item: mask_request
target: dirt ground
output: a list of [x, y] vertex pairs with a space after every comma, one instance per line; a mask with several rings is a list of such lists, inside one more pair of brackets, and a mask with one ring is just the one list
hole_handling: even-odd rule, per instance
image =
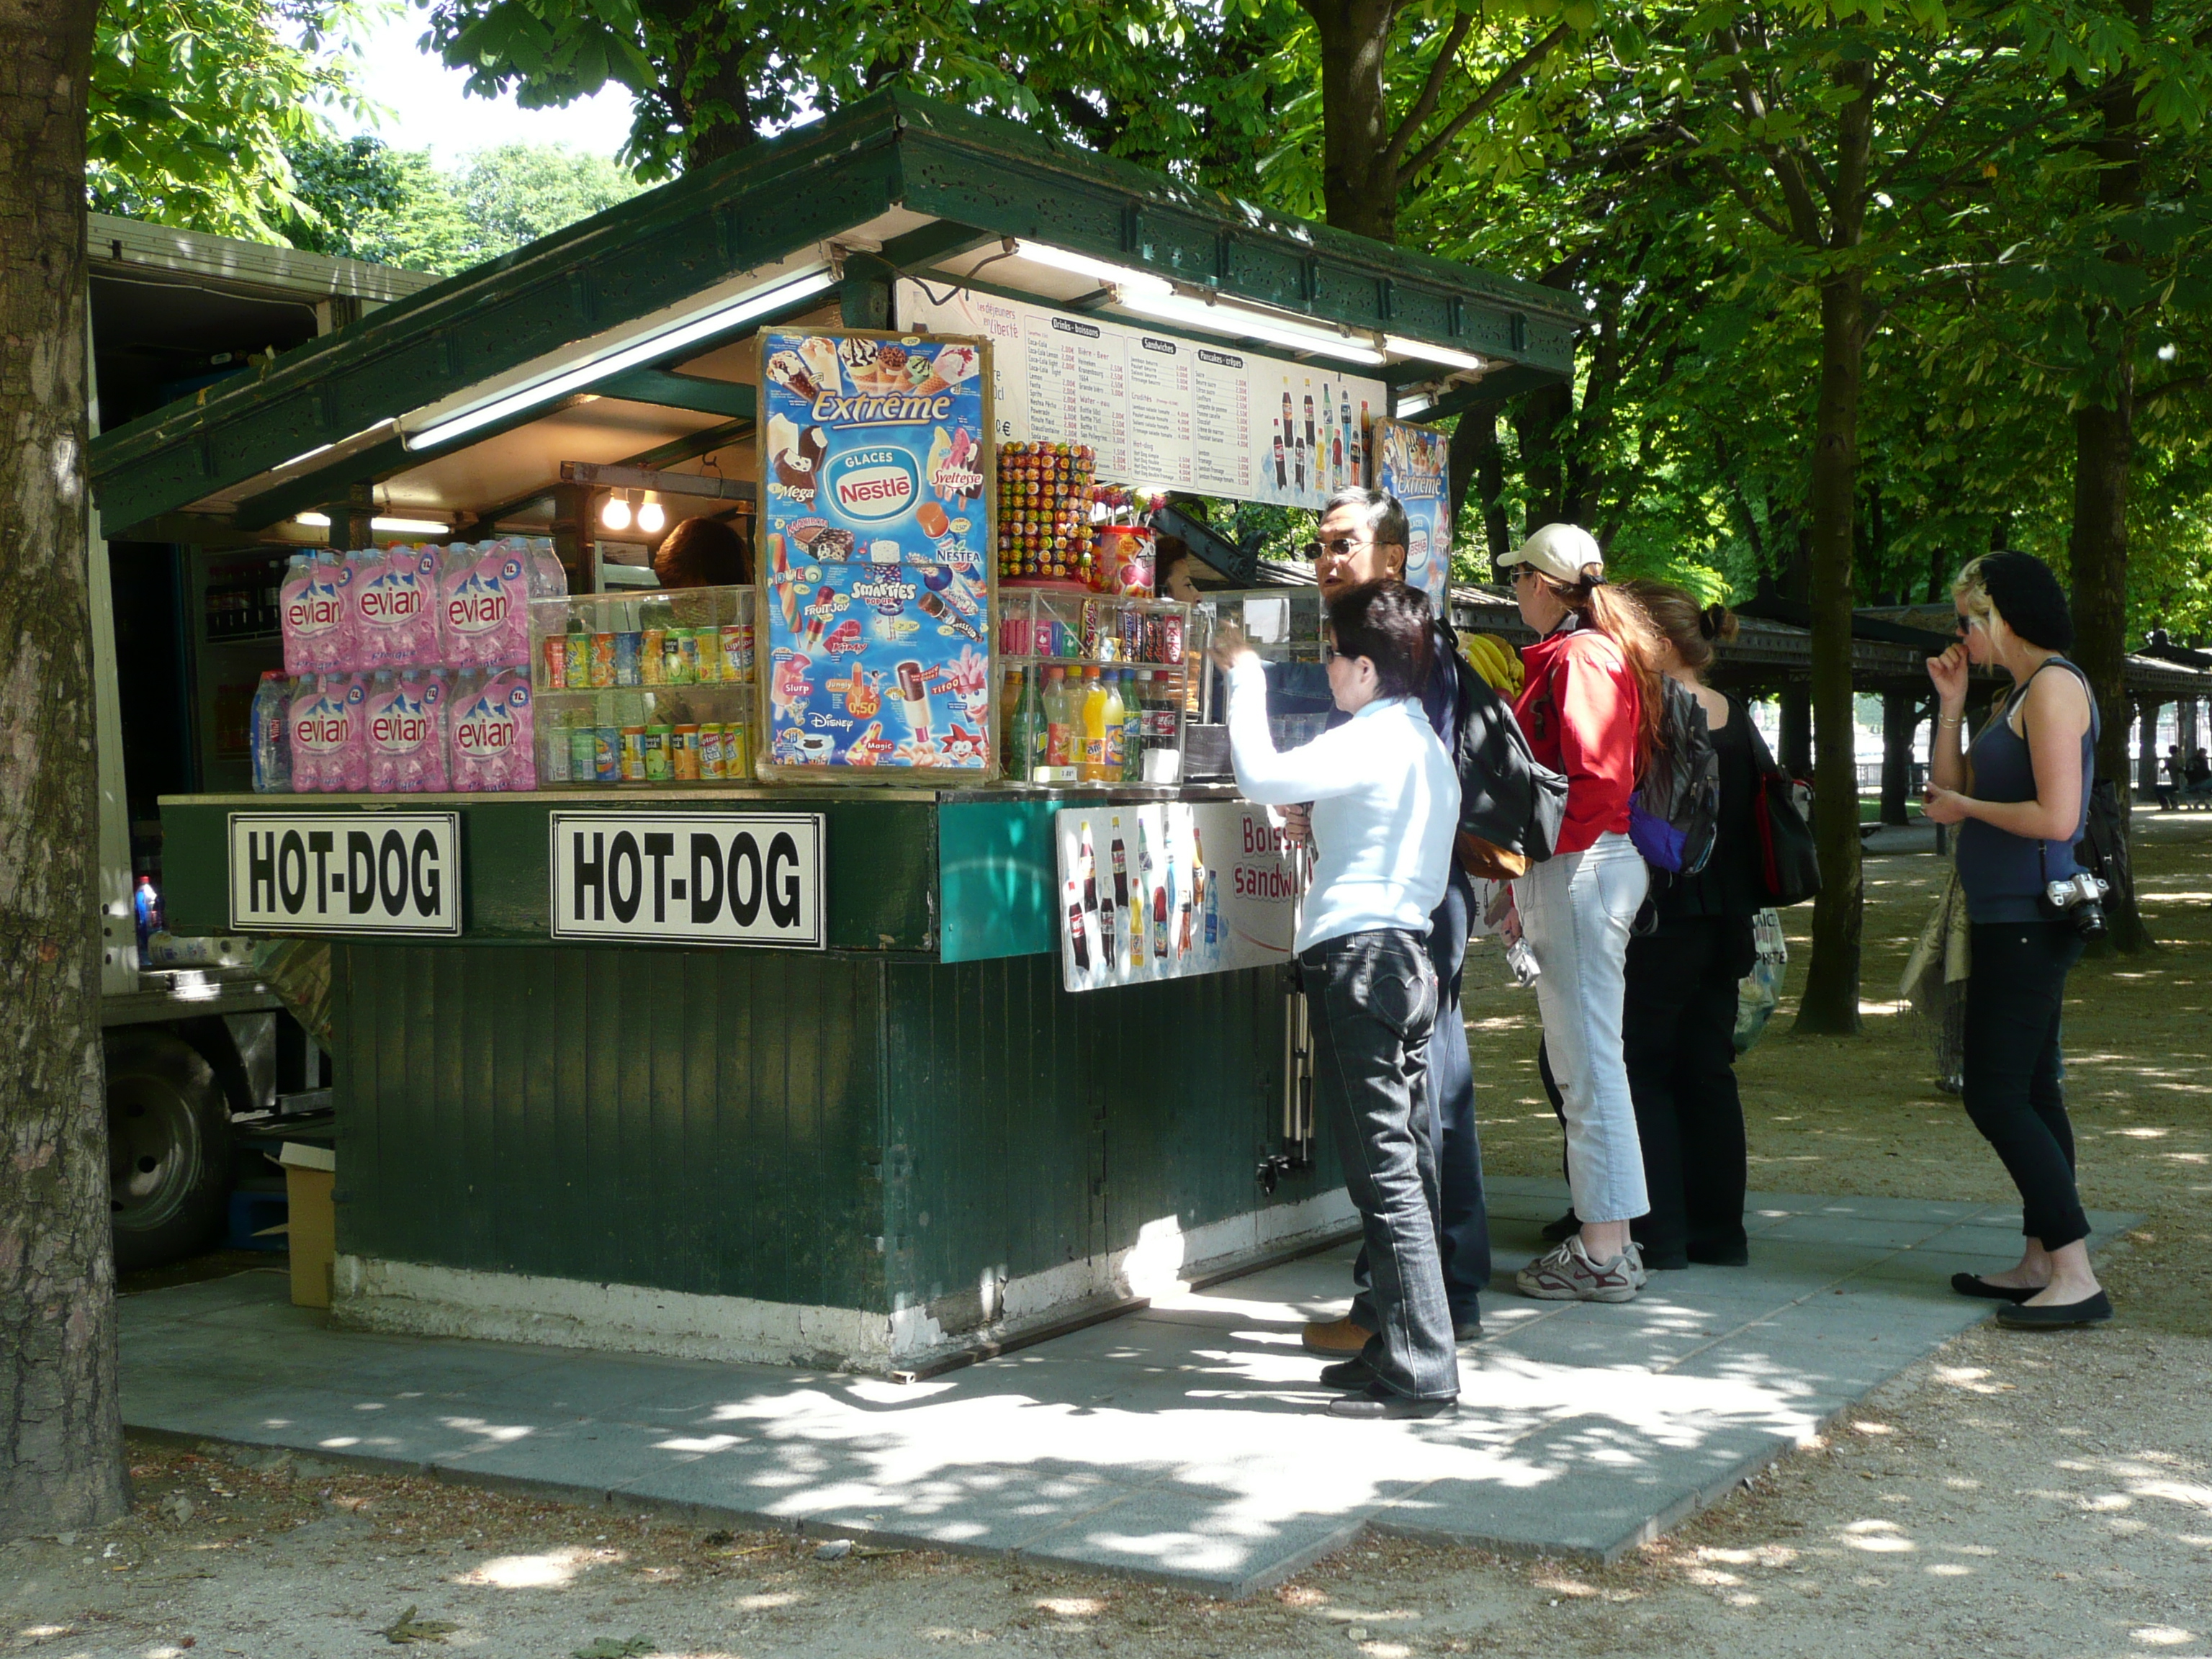
[[[819, 1556], [820, 1540], [704, 1531], [664, 1516], [626, 1515], [301, 1462], [133, 1442], [134, 1512], [106, 1530], [0, 1547], [0, 1652], [125, 1659], [361, 1655], [428, 1644], [521, 1659], [655, 1655], [717, 1659], [868, 1659], [944, 1650], [1154, 1655], [2212, 1655], [2212, 1418], [2203, 1395], [2212, 1347], [2212, 1082], [2207, 984], [2212, 984], [2212, 817], [2141, 820], [2140, 866], [2157, 957], [2085, 963], [2072, 980], [2067, 1042], [2086, 1199], [2148, 1218], [2104, 1268], [2122, 1318], [2095, 1332], [2033, 1336], [1978, 1328], [1895, 1381], [1832, 1433], [1660, 1542], [1607, 1569], [1372, 1540], [1317, 1565], [1273, 1595], [1237, 1604], [1117, 1580], [925, 1552]], [[2006, 1198], [2005, 1176], [1933, 1075], [1921, 1037], [1887, 999], [1929, 901], [1934, 860], [1905, 854], [1870, 862], [1864, 1037], [1790, 1039], [1785, 1011], [1742, 1067], [1756, 1185], [1794, 1190]], [[1556, 1169], [1556, 1132], [1534, 1082], [1533, 998], [1488, 989], [1469, 997], [1491, 1168], [1521, 1174]]]

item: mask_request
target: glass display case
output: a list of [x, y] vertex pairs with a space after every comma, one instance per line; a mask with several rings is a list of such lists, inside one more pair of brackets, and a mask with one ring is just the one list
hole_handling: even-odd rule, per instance
[[757, 677], [756, 590], [750, 586], [724, 586], [549, 599], [532, 602], [531, 620], [533, 685], [537, 696], [538, 777], [540, 786], [684, 786], [753, 779], [761, 716]]
[[[1334, 706], [1327, 684], [1322, 647], [1326, 610], [1317, 586], [1209, 592], [1200, 610], [1207, 614], [1206, 627], [1227, 621], [1241, 624], [1255, 652], [1268, 663], [1295, 665], [1290, 672], [1270, 675], [1270, 727], [1278, 750], [1299, 746], [1328, 728]], [[1202, 742], [1211, 771], [1217, 758], [1220, 773], [1228, 772], [1225, 733], [1212, 740], [1227, 718], [1226, 678], [1208, 662], [1195, 698], [1198, 723], [1206, 728], [1207, 740]]]
[[1183, 732], [1195, 650], [1190, 606], [1181, 602], [1005, 585], [998, 592], [995, 641], [1000, 673], [1000, 734], [1006, 780], [1021, 784], [1062, 785], [1074, 783], [1176, 785], [1182, 777]]

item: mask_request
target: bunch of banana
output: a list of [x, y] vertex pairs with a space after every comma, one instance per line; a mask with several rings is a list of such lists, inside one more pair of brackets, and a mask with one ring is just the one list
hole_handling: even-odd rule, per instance
[[1499, 636], [1484, 634], [1468, 634], [1461, 635], [1462, 652], [1471, 667], [1493, 689], [1510, 699], [1517, 696], [1523, 685], [1524, 666], [1518, 651]]

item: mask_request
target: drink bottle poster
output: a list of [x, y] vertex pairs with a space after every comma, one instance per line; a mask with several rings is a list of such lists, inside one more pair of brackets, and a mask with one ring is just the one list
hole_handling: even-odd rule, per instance
[[993, 774], [988, 633], [993, 578], [987, 348], [978, 342], [912, 335], [769, 331], [761, 337], [761, 577], [765, 616], [767, 729], [763, 775], [857, 777], [939, 771], [974, 781]]
[[1427, 593], [1434, 608], [1444, 605], [1449, 581], [1453, 527], [1449, 489], [1449, 434], [1424, 426], [1391, 420], [1375, 422], [1376, 487], [1396, 495], [1406, 510], [1409, 527], [1405, 581]]
[[1164, 802], [1073, 807], [1054, 814], [1060, 890], [1056, 902], [1065, 988], [1078, 992], [1281, 963], [1291, 956], [1304, 874], [1267, 809], [1243, 802]]

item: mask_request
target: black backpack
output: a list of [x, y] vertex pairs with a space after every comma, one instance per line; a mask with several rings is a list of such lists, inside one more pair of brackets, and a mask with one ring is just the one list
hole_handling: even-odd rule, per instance
[[1551, 857], [1565, 817], [1568, 780], [1536, 760], [1510, 705], [1458, 655], [1455, 637], [1440, 627], [1437, 647], [1455, 672], [1453, 758], [1462, 788], [1457, 856], [1470, 874], [1498, 878], [1520, 874], [1520, 868]]
[[1648, 863], [1658, 870], [1682, 877], [1698, 874], [1710, 858], [1717, 832], [1720, 791], [1719, 764], [1702, 705], [1685, 684], [1662, 676], [1662, 708], [1658, 745], [1646, 763], [1644, 775], [1632, 799], [1630, 836]]

